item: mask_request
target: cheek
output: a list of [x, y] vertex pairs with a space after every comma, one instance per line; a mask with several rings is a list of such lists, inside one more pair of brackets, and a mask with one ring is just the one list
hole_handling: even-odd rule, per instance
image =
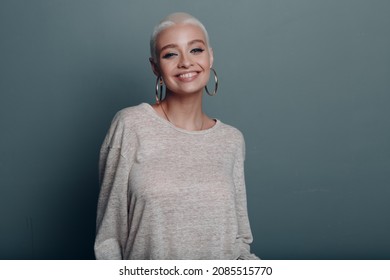
[[164, 76], [168, 75], [171, 70], [171, 67], [169, 67], [169, 64], [165, 63], [160, 63], [159, 70], [160, 68], [160, 73], [163, 77]]
[[212, 60], [210, 55], [207, 55], [207, 57], [206, 55], [202, 61], [202, 65], [206, 68], [209, 69], [212, 65]]

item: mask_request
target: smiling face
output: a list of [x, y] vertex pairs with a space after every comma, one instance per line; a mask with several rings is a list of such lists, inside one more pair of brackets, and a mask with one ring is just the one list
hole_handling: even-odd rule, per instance
[[213, 56], [212, 51], [207, 45], [205, 36], [201, 28], [193, 24], [188, 23], [184, 24], [175, 24], [161, 31], [156, 39], [157, 61], [151, 61], [153, 70], [156, 75], [162, 77], [169, 93], [184, 94], [197, 93], [201, 93], [208, 81], [210, 71], [213, 61]]

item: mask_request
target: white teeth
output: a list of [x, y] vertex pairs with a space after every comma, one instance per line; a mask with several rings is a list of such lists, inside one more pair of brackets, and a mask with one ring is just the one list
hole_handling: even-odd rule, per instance
[[182, 78], [190, 78], [196, 75], [196, 72], [189, 72], [191, 73], [180, 74], [179, 77]]

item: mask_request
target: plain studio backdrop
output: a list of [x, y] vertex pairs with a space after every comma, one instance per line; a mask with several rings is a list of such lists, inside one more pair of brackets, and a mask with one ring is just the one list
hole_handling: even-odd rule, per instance
[[97, 169], [99, 149], [114, 113], [118, 110], [144, 102], [154, 103], [155, 78], [149, 66], [149, 37], [153, 27], [162, 18], [171, 12], [186, 11], [199, 18], [208, 29], [215, 56], [215, 66], [220, 80], [218, 96], [204, 98], [205, 110], [208, 114], [240, 129], [246, 138], [246, 177], [249, 213], [254, 239], [252, 250], [263, 259], [390, 259], [390, 109], [390, 2], [386, 0], [254, 0], [250, 1], [218, 0], [181, 1], [123, 0], [1, 0], [0, 8], [0, 259], [93, 259], [96, 205], [99, 190]]

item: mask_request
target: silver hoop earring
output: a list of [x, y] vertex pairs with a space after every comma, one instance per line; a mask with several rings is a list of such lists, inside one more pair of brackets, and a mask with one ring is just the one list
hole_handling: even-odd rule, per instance
[[209, 69], [214, 73], [215, 85], [214, 90], [211, 94], [209, 91], [206, 84], [205, 89], [208, 95], [211, 96], [215, 96], [217, 94], [218, 84], [218, 77], [216, 71], [212, 68]]
[[156, 91], [155, 95], [156, 99], [156, 103], [158, 104], [162, 101], [163, 95], [163, 81], [161, 76], [158, 76], [156, 80]]

